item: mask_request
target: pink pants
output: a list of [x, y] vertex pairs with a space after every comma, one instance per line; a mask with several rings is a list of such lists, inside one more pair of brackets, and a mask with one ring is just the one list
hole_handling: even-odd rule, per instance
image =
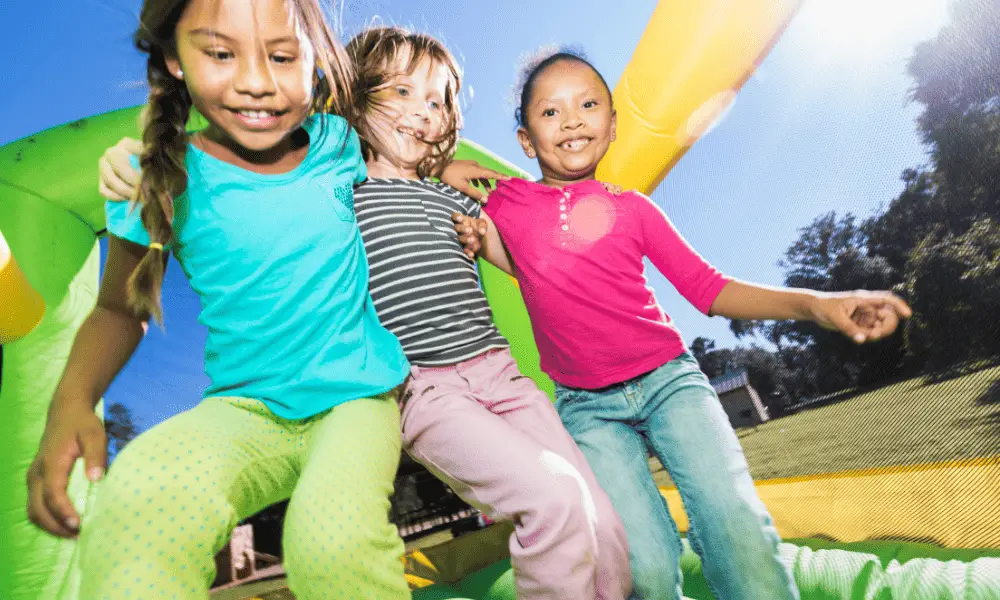
[[516, 527], [509, 544], [519, 600], [622, 600], [629, 595], [632, 585], [624, 527], [577, 446], [563, 426], [548, 396], [519, 371], [508, 350], [494, 350], [451, 367], [414, 367], [401, 400], [403, 447], [412, 457], [451, 487], [462, 499], [495, 520], [510, 520]]

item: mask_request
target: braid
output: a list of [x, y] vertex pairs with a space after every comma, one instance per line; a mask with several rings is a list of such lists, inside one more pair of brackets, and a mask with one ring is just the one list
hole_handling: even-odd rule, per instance
[[[144, 0], [134, 40], [137, 49], [147, 55], [147, 77], [150, 90], [143, 133], [143, 150], [140, 157], [141, 176], [138, 196], [142, 222], [150, 237], [150, 248], [128, 280], [127, 289], [130, 306], [142, 317], [151, 316], [162, 326], [161, 290], [166, 256], [163, 248], [173, 239], [174, 200], [186, 191], [187, 183], [185, 156], [188, 140], [186, 128], [193, 103], [184, 82], [173, 77], [167, 67], [166, 57], [177, 57], [175, 31], [191, 0]], [[317, 111], [324, 108], [349, 117], [351, 69], [343, 50], [324, 18], [323, 11], [318, 0], [287, 0], [294, 18], [298, 19], [317, 54], [313, 85], [312, 108]]]
[[[140, 159], [142, 176], [139, 187], [138, 201], [141, 205], [141, 218], [152, 244], [167, 245], [173, 237], [172, 223], [174, 211], [174, 199], [186, 190], [187, 176], [184, 163], [187, 141], [186, 125], [190, 113], [191, 99], [184, 84], [169, 73], [162, 53], [155, 53], [150, 56], [147, 69], [150, 91], [148, 102], [149, 109], [143, 132], [144, 147]], [[152, 245], [128, 280], [128, 298], [137, 314], [150, 315], [162, 326], [161, 286], [164, 274], [165, 249]]]

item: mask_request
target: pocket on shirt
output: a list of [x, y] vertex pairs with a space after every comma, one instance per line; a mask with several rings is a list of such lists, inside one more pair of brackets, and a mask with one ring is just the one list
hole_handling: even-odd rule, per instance
[[345, 185], [325, 186], [317, 186], [321, 189], [324, 198], [336, 218], [341, 221], [346, 222], [355, 222], [353, 186], [349, 184]]

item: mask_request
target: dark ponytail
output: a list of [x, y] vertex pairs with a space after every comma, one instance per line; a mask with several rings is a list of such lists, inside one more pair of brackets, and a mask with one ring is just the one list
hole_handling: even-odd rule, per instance
[[167, 53], [175, 52], [174, 31], [188, 0], [149, 1], [144, 4], [140, 27], [136, 34], [136, 47], [148, 54], [147, 77], [150, 88], [143, 134], [143, 150], [140, 157], [141, 177], [138, 196], [143, 224], [150, 238], [150, 248], [128, 280], [128, 300], [137, 314], [151, 316], [162, 326], [161, 292], [166, 256], [164, 247], [173, 239], [174, 200], [186, 190], [187, 176], [184, 161], [188, 139], [186, 128], [191, 109], [191, 99], [184, 83], [169, 72], [166, 62]]

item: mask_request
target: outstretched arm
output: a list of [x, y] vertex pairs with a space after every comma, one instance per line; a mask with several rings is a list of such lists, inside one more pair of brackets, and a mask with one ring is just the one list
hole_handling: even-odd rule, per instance
[[876, 341], [893, 333], [901, 320], [911, 316], [911, 310], [903, 300], [888, 292], [859, 291], [840, 293], [826, 293], [800, 289], [779, 288], [732, 280], [724, 277], [690, 247], [661, 210], [644, 196], [639, 207], [646, 254], [686, 299], [706, 314], [734, 319], [757, 320], [811, 320], [825, 328], [839, 331], [858, 343]]
[[861, 290], [851, 292], [827, 293], [801, 289], [778, 288], [737, 281], [730, 281], [712, 304], [710, 314], [734, 319], [755, 320], [810, 320], [829, 330], [839, 331], [857, 343], [873, 342], [891, 335], [897, 328], [901, 319], [909, 318], [912, 312], [907, 303], [890, 292]]

